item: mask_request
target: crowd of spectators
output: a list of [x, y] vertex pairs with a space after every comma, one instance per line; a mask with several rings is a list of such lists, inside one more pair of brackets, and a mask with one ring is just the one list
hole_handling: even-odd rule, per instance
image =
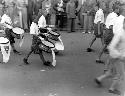
[[67, 28], [68, 32], [74, 32], [76, 28], [75, 27], [77, 17], [78, 19], [78, 25], [85, 30], [85, 33], [89, 33], [88, 32], [93, 30], [93, 25], [95, 12], [94, 8], [95, 4], [99, 1], [104, 12], [105, 18], [110, 11], [111, 13], [111, 9], [113, 4], [116, 0], [0, 0], [0, 16], [1, 16], [5, 13], [11, 17], [13, 24], [22, 28], [26, 30], [26, 32], [29, 28], [33, 20], [37, 15], [39, 11], [39, 9], [43, 9], [44, 10], [48, 13], [46, 17], [46, 21], [48, 25], [55, 25], [56, 28], [60, 30], [63, 30], [64, 27]]

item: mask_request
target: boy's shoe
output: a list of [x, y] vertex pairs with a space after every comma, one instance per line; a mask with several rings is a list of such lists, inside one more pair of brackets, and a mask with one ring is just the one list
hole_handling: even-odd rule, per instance
[[21, 55], [21, 53], [16, 50], [14, 50], [12, 51], [16, 54]]
[[25, 59], [24, 57], [23, 62], [28, 65], [29, 64], [26, 58]]
[[87, 48], [87, 52], [92, 52], [93, 50], [91, 48]]
[[51, 62], [50, 61], [46, 61], [45, 63], [44, 61], [44, 65], [48, 66], [52, 66]]
[[104, 61], [100, 60], [101, 59], [96, 59], [96, 63], [103, 63], [104, 65]]
[[101, 80], [100, 82], [96, 77], [94, 81], [95, 81], [95, 82], [98, 86], [102, 86]]
[[119, 90], [115, 89], [113, 90], [109, 89], [108, 92], [111, 93], [119, 95], [121, 95], [121, 92]]

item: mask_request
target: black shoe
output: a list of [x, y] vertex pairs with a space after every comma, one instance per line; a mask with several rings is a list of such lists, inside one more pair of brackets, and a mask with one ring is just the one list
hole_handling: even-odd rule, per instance
[[51, 62], [50, 61], [46, 61], [45, 63], [44, 61], [44, 65], [48, 66], [52, 66]]
[[12, 51], [16, 54], [21, 55], [21, 53], [16, 50], [14, 50]]
[[23, 62], [28, 65], [29, 64], [26, 58], [25, 59], [24, 57]]
[[93, 50], [91, 48], [87, 48], [87, 52], [92, 52]]
[[100, 82], [97, 78], [94, 80], [97, 85], [101, 87], [102, 85], [101, 80]]
[[108, 92], [111, 93], [119, 95], [121, 95], [121, 92], [119, 90], [115, 89], [113, 90], [109, 89]]
[[55, 55], [58, 55], [59, 53], [59, 51], [55, 51]]
[[100, 60], [101, 59], [96, 59], [96, 63], [103, 63], [104, 65], [104, 61]]

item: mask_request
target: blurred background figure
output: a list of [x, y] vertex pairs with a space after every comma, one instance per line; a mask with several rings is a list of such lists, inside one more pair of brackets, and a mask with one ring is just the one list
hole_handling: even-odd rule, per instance
[[19, 11], [18, 10], [19, 14], [20, 22], [20, 27], [24, 29], [26, 33], [28, 30], [27, 17], [27, 12], [28, 0], [17, 0], [16, 5], [17, 3], [17, 7]]
[[76, 9], [74, 0], [70, 0], [67, 4], [66, 9], [66, 11], [68, 19], [68, 23], [69, 27], [68, 25], [68, 30], [69, 32], [68, 33], [76, 31], [75, 30], [75, 25], [76, 13]]
[[52, 12], [52, 7], [51, 0], [44, 0], [42, 3], [42, 9], [46, 11], [47, 14], [45, 18], [46, 18], [46, 22], [48, 26], [49, 25], [51, 24], [51, 19], [50, 21]]

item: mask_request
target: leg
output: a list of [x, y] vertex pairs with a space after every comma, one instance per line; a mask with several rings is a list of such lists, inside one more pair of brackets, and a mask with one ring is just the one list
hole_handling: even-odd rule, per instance
[[40, 50], [39, 54], [41, 61], [42, 59], [43, 64], [47, 66], [51, 66], [51, 62], [50, 61], [46, 61], [43, 55], [43, 52], [41, 51]]
[[34, 50], [31, 50], [23, 60], [25, 64], [29, 64], [28, 61], [29, 56], [31, 55]]
[[96, 35], [92, 40], [90, 44], [89, 48], [87, 48], [87, 52], [91, 52], [92, 51], [91, 47], [95, 41], [96, 39]]
[[100, 53], [99, 54], [98, 59], [95, 61], [98, 63], [104, 63], [101, 59], [101, 57], [104, 52], [104, 51], [107, 47], [107, 45], [104, 45], [104, 46]]
[[71, 28], [72, 32], [75, 32], [75, 20], [76, 19], [72, 18], [72, 25], [71, 26], [72, 30]]
[[[107, 63], [104, 68], [105, 72], [105, 73], [95, 79], [95, 82], [99, 85], [101, 85], [101, 82], [105, 79], [110, 77], [114, 75], [116, 71], [115, 70], [114, 63], [118, 60], [116, 59], [109, 58], [107, 61]], [[106, 69], [106, 70], [105, 71], [105, 69]]]
[[11, 43], [11, 46], [14, 53], [21, 55], [21, 53], [16, 50], [14, 44], [15, 43]]

